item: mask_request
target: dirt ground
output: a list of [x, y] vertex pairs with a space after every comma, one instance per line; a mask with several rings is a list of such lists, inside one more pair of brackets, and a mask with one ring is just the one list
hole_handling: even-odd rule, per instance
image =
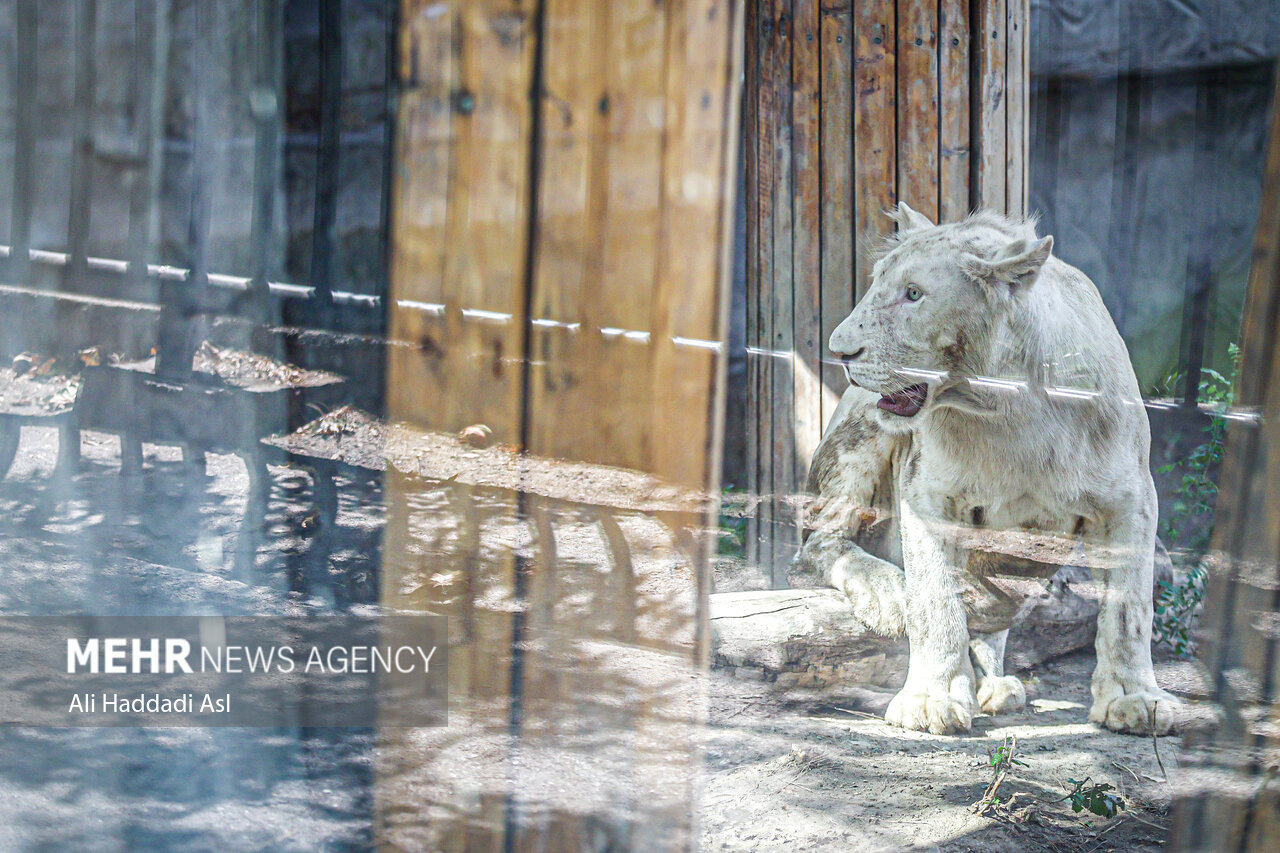
[[[693, 741], [702, 751], [698, 803], [681, 804], [694, 813], [701, 848], [709, 851], [980, 850], [1156, 850], [1167, 836], [1168, 787], [1150, 740], [1107, 733], [1086, 722], [1091, 655], [1078, 653], [1024, 674], [1031, 706], [1024, 715], [979, 719], [969, 736], [940, 737], [891, 729], [878, 716], [891, 695], [854, 688], [809, 693], [713, 671], [698, 694], [709, 703], [708, 723]], [[55, 479], [56, 431], [28, 428], [13, 470], [0, 488], [0, 609], [22, 612], [95, 608], [256, 613], [292, 608], [366, 606], [380, 600], [376, 584], [385, 511], [377, 482], [340, 482], [339, 538], [323, 567], [307, 560], [314, 543], [307, 477], [294, 469], [272, 467], [273, 497], [255, 554], [239, 556], [248, 477], [236, 457], [209, 455], [207, 474], [194, 478], [175, 449], [147, 447], [147, 472], [141, 487], [120, 477], [117, 440], [87, 432], [82, 472], [67, 483]], [[0, 850], [362, 850], [374, 847], [375, 738], [371, 730], [239, 729], [0, 729]], [[586, 808], [593, 798], [573, 796], [574, 784], [587, 785], [604, 805], [635, 800], [598, 739], [575, 745], [553, 741], [558, 788], [545, 794], [559, 808]], [[689, 585], [688, 567], [641, 547], [646, 527], [639, 515], [624, 526], [637, 551], [642, 593], [657, 600]], [[1009, 735], [1016, 735], [1018, 765], [998, 792], [1019, 795], [1015, 811], [979, 816], [970, 809], [991, 779], [988, 754]], [[1113, 784], [1128, 806], [1116, 819], [1072, 813], [1064, 800], [1069, 779]], [[566, 520], [562, 557], [581, 561], [576, 574], [595, 583], [584, 552], [602, 547], [594, 528]], [[1176, 692], [1197, 693], [1196, 670], [1185, 662], [1162, 658], [1156, 671], [1163, 685]], [[591, 588], [566, 586], [575, 620], [593, 611]], [[1165, 772], [1177, 774], [1180, 739], [1167, 737], [1158, 744]], [[422, 548], [451, 537], [423, 511]], [[636, 650], [600, 642], [590, 651], [625, 662]], [[484, 781], [467, 769], [457, 783], [507, 785], [501, 772]], [[575, 558], [574, 535], [587, 542]], [[424, 824], [425, 810], [404, 820]], [[479, 749], [460, 744], [464, 758]]]
[[[879, 716], [893, 694], [853, 689], [822, 692], [775, 690], [771, 685], [713, 673], [710, 723], [706, 747], [707, 777], [702, 807], [703, 849], [739, 851], [913, 850], [930, 851], [1116, 851], [1161, 849], [1168, 835], [1169, 775], [1176, 778], [1181, 738], [1160, 738], [1158, 760], [1152, 739], [1115, 734], [1087, 723], [1088, 681], [1094, 664], [1092, 653], [1081, 652], [1052, 661], [1036, 671], [1022, 673], [1030, 704], [1025, 713], [998, 717], [978, 716], [971, 734], [941, 737], [888, 727]], [[1073, 813], [1066, 799], [1071, 779], [1112, 784], [1127, 806], [1115, 819]], [[1014, 807], [979, 816], [973, 808], [992, 779], [989, 755], [1010, 736], [1016, 737], [1016, 757], [1027, 765], [1015, 767], [997, 793], [1003, 800], [1015, 796]], [[1196, 691], [1198, 677], [1192, 664], [1164, 656], [1157, 663], [1158, 681], [1175, 692]]]

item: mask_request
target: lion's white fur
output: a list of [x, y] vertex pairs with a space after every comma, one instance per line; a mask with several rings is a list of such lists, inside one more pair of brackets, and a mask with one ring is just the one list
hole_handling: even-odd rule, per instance
[[[1051, 256], [1052, 238], [1038, 238], [1035, 221], [980, 211], [955, 224], [936, 226], [904, 204], [891, 213], [899, 232], [881, 247], [868, 294], [830, 336], [831, 351], [844, 357], [850, 383], [815, 455], [809, 484], [818, 497], [815, 528], [797, 561], [800, 571], [815, 572], [846, 593], [864, 622], [885, 633], [907, 632], [912, 644], [907, 684], [886, 713], [890, 723], [940, 732], [967, 729], [977, 707], [994, 712], [1020, 707], [1024, 697], [1018, 679], [1004, 676], [1002, 658], [1009, 613], [996, 607], [948, 530], [961, 523], [1001, 529], [1032, 529], [1077, 536], [1084, 546], [1120, 547], [1132, 556], [1124, 567], [1107, 572], [1099, 624], [1091, 719], [1121, 731], [1169, 730], [1175, 701], [1156, 686], [1150, 657], [1151, 579], [1157, 505], [1148, 466], [1149, 427], [1127, 351], [1094, 285], [1083, 273]], [[877, 402], [921, 384], [928, 390], [918, 414], [907, 417], [879, 408]], [[876, 556], [862, 545], [877, 516], [867, 509], [887, 510], [899, 527]]]

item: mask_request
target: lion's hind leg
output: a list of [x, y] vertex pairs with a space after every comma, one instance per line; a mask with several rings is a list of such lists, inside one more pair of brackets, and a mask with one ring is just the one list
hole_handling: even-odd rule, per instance
[[971, 634], [969, 654], [976, 676], [976, 697], [981, 710], [990, 714], [1012, 713], [1022, 710], [1026, 703], [1025, 689], [1019, 677], [1004, 674], [1003, 662], [1008, 633], [1008, 629], [985, 634]]

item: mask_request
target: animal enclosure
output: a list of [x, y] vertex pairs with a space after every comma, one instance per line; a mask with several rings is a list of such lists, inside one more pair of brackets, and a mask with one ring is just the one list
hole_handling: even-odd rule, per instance
[[903, 200], [935, 221], [954, 220], [981, 206], [1017, 215], [1026, 212], [1027, 184], [1029, 0], [885, 0], [831, 3], [814, 0], [776, 0], [748, 5], [745, 109], [747, 334], [747, 491], [761, 500], [747, 527], [747, 560], [769, 571], [774, 586], [785, 586], [785, 568], [797, 544], [794, 496], [804, 491], [809, 460], [847, 382], [826, 349], [828, 336], [867, 288], [871, 245], [891, 227], [883, 212]]

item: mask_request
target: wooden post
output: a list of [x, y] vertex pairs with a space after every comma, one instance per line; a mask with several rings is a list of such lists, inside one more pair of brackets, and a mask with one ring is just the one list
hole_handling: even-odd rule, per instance
[[1274, 629], [1280, 609], [1276, 591], [1280, 586], [1280, 380], [1280, 189], [1280, 86], [1273, 104], [1269, 146], [1242, 331], [1240, 368], [1233, 409], [1240, 416], [1230, 422], [1219, 486], [1213, 542], [1209, 558], [1211, 570], [1202, 624], [1204, 640], [1201, 657], [1209, 672], [1213, 700], [1221, 706], [1223, 715], [1216, 729], [1189, 733], [1184, 758], [1183, 784], [1174, 811], [1174, 842], [1179, 850], [1270, 851], [1280, 846], [1279, 798], [1274, 786], [1273, 756], [1280, 743], [1275, 725], [1280, 689], [1280, 639]]
[[748, 5], [746, 82], [748, 383], [748, 423], [728, 426], [748, 433], [748, 489], [763, 500], [748, 527], [748, 560], [760, 566], [775, 586], [785, 585], [785, 569], [798, 544], [791, 496], [804, 490], [809, 460], [846, 383], [827, 350], [827, 338], [868, 286], [873, 246], [889, 227], [884, 212], [902, 199], [932, 218], [953, 221], [981, 206], [1017, 214], [1026, 212], [1028, 92], [1028, 0], [826, 0], [764, 0]]
[[471, 424], [487, 425], [509, 466], [502, 482], [420, 480], [390, 469], [382, 594], [386, 606], [446, 613], [451, 619], [450, 726], [441, 731], [382, 730], [377, 796], [379, 841], [392, 849], [556, 850], [607, 839], [612, 850], [695, 848], [695, 726], [702, 712], [698, 675], [707, 664], [707, 556], [690, 532], [712, 523], [705, 495], [718, 489], [720, 409], [724, 369], [741, 8], [736, 0], [520, 0], [407, 0], [402, 4], [401, 88], [391, 239], [389, 413], [409, 438], [444, 432], [464, 461], [468, 452], [451, 434]]

